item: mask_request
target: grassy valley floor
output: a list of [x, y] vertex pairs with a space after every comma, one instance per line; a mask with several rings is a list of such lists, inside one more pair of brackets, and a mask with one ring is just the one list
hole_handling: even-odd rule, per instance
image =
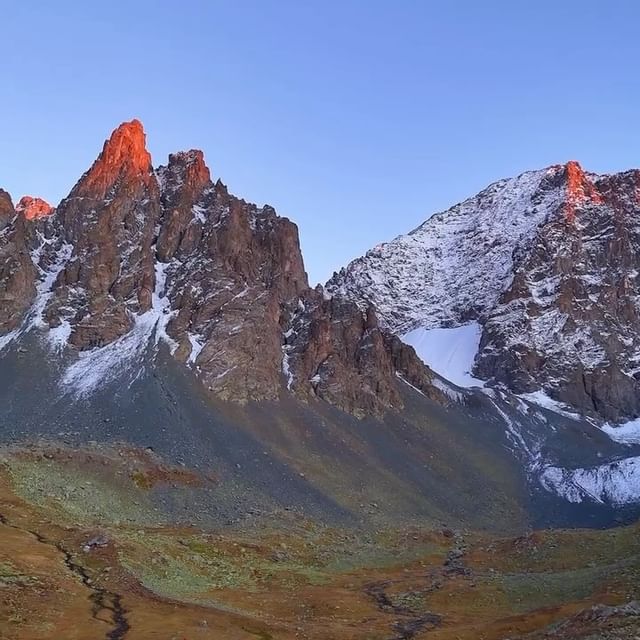
[[44, 445], [39, 447], [5, 449], [0, 457], [0, 633], [2, 640], [71, 639], [140, 640], [144, 639], [309, 640], [495, 640], [509, 638], [631, 638], [640, 635], [640, 567], [640, 539], [638, 526], [604, 530], [548, 530], [502, 539], [478, 532], [429, 527], [384, 528], [368, 531], [323, 526], [288, 511], [247, 514], [246, 518], [209, 530], [183, 522], [174, 513], [180, 492], [196, 491], [217, 479], [166, 464], [149, 452], [117, 447], [76, 450]]

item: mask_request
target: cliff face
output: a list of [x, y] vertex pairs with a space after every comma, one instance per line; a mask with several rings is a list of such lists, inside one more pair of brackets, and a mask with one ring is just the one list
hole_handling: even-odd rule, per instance
[[575, 407], [582, 413], [599, 415], [612, 421], [640, 414], [639, 358], [640, 344], [639, 289], [637, 279], [640, 254], [640, 228], [638, 224], [640, 172], [632, 171], [612, 176], [588, 176], [575, 164], [569, 164], [560, 178], [567, 184], [567, 197], [561, 210], [539, 229], [532, 248], [519, 257], [511, 283], [487, 318], [477, 360], [478, 375], [509, 382], [513, 390], [525, 392], [543, 388], [556, 398]]
[[306, 400], [321, 398], [357, 415], [377, 414], [402, 406], [398, 375], [438, 398], [438, 391], [430, 386], [431, 373], [419, 363], [412, 350], [378, 328], [374, 313], [309, 288], [295, 225], [268, 206], [259, 207], [232, 196], [220, 180], [214, 183], [200, 150], [171, 154], [167, 165], [154, 170], [141, 123], [134, 120], [115, 129], [97, 159], [55, 211], [39, 199], [24, 198], [17, 214], [5, 193], [0, 200], [3, 231], [0, 248], [7, 256], [0, 279], [4, 297], [0, 326], [3, 335], [16, 329], [18, 336], [35, 328], [68, 363], [60, 382], [88, 394], [104, 379], [138, 366], [144, 352], [165, 346], [215, 398], [237, 401], [276, 399], [284, 392]]
[[385, 406], [402, 407], [402, 402], [398, 387], [398, 377], [417, 388], [433, 399], [440, 400], [442, 395], [432, 384], [431, 372], [417, 359], [414, 350], [380, 328], [374, 310], [370, 306], [364, 314], [356, 304], [341, 297], [330, 297], [319, 287], [318, 290], [307, 290], [289, 310], [285, 326], [283, 352], [283, 370], [287, 379], [287, 387], [301, 397], [318, 396], [356, 415], [376, 414]]
[[36, 269], [30, 258], [27, 242], [27, 222], [23, 216], [15, 212], [10, 196], [7, 192], [0, 190], [0, 343], [3, 335], [15, 331], [21, 323], [35, 296], [35, 289]]
[[476, 196], [429, 219], [413, 232], [369, 251], [333, 277], [327, 285], [329, 291], [349, 297], [363, 307], [374, 303], [384, 326], [400, 336], [417, 328], [431, 329], [461, 326], [473, 321], [479, 323], [483, 334], [475, 358], [474, 376], [492, 383], [499, 382], [518, 393], [541, 391], [576, 408], [581, 413], [615, 421], [640, 415], [640, 367], [640, 334], [637, 275], [639, 251], [640, 171], [603, 176], [587, 173], [574, 161], [495, 183]]

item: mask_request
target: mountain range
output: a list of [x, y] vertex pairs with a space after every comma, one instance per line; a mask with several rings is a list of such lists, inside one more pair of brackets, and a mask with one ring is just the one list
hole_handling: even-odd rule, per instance
[[256, 510], [287, 509], [328, 521], [445, 521], [509, 531], [533, 525], [605, 524], [637, 515], [640, 502], [640, 433], [632, 421], [640, 415], [640, 322], [637, 305], [640, 192], [640, 171], [602, 176], [585, 172], [575, 161], [500, 181], [470, 199], [432, 217], [410, 233], [375, 248], [334, 275], [325, 286], [309, 287], [295, 225], [266, 205], [259, 207], [233, 196], [219, 179], [213, 181], [201, 150], [173, 153], [165, 166], [153, 166], [140, 121], [121, 124], [67, 197], [54, 208], [39, 198], [23, 197], [15, 207], [9, 194], [0, 190], [0, 438], [8, 443], [46, 437], [72, 444], [114, 440], [151, 448], [176, 463], [213, 470], [222, 480], [215, 490], [184, 501], [184, 518], [196, 512], [214, 521], [238, 518]]

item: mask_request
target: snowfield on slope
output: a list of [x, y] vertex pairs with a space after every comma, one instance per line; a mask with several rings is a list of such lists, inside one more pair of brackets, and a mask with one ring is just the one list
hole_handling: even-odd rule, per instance
[[631, 504], [640, 502], [640, 457], [631, 457], [590, 468], [567, 469], [551, 466], [544, 468], [540, 476], [540, 482], [544, 488], [573, 503], [579, 503], [585, 501], [605, 502], [615, 505]]
[[152, 308], [146, 312], [135, 316], [132, 329], [116, 340], [104, 346], [81, 352], [75, 361], [65, 370], [60, 385], [78, 397], [86, 397], [96, 390], [99, 386], [111, 381], [128, 372], [132, 381], [139, 376], [144, 365], [144, 353], [152, 341], [157, 346], [161, 340], [167, 343], [172, 354], [179, 345], [166, 333], [166, 327], [173, 314], [169, 298], [165, 295], [166, 291], [167, 271], [172, 263], [155, 262], [155, 285], [152, 297]]
[[418, 328], [405, 334], [401, 339], [406, 343], [413, 346], [419, 358], [434, 371], [457, 386], [464, 387], [483, 386], [483, 381], [474, 378], [471, 373], [479, 344], [482, 330], [479, 324], [474, 322], [463, 326], [452, 328], [436, 328], [430, 329]]
[[614, 425], [606, 424], [602, 426], [602, 430], [613, 440], [620, 443], [629, 445], [636, 444], [640, 444], [640, 418], [636, 419], [620, 425]]

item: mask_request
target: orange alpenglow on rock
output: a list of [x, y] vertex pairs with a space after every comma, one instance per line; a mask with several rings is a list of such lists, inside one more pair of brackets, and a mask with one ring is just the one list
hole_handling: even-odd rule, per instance
[[596, 188], [577, 161], [569, 161], [565, 166], [565, 173], [567, 185], [567, 200], [564, 207], [565, 219], [572, 224], [575, 220], [577, 206], [582, 203], [588, 201], [594, 204], [598, 204], [602, 203], [602, 197]]
[[46, 217], [50, 215], [54, 212], [54, 208], [44, 200], [38, 197], [23, 196], [20, 200], [15, 209], [18, 213], [22, 214], [27, 220], [34, 220]]
[[150, 176], [153, 170], [151, 156], [147, 150], [145, 142], [146, 138], [142, 124], [139, 120], [135, 119], [129, 122], [122, 123], [105, 143], [102, 152], [89, 170], [76, 186], [74, 196], [82, 195], [94, 197], [99, 199], [104, 197], [112, 186], [121, 179], [127, 179]]
[[205, 164], [203, 151], [196, 149], [174, 153], [169, 155], [169, 165], [180, 164], [184, 166], [184, 182], [196, 188], [203, 188], [211, 179], [210, 170]]

